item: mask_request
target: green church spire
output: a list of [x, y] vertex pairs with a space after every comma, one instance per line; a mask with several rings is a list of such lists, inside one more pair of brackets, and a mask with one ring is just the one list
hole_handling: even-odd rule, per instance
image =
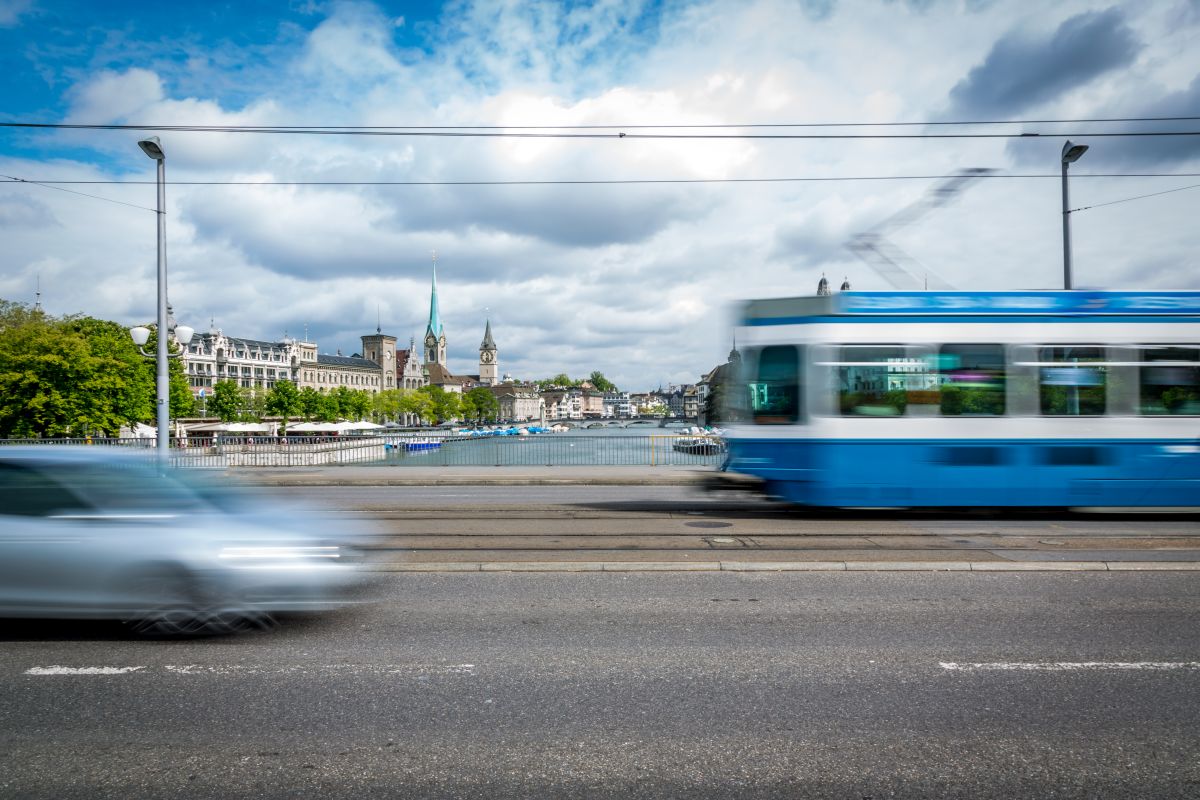
[[429, 320], [427, 328], [427, 335], [432, 333], [435, 338], [440, 338], [443, 333], [443, 329], [440, 318], [437, 295], [436, 272], [436, 253], [433, 254], [433, 270]]

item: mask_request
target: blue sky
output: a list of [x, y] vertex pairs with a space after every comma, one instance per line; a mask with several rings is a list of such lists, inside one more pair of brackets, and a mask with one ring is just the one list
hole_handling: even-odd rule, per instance
[[[743, 297], [810, 294], [823, 273], [866, 290], [890, 284], [845, 247], [847, 241], [922, 197], [935, 180], [849, 181], [844, 178], [937, 175], [986, 166], [1003, 175], [1048, 175], [979, 181], [955, 203], [890, 236], [915, 265], [963, 289], [1055, 288], [1062, 272], [1057, 152], [1066, 136], [1081, 134], [1092, 149], [1072, 170], [1073, 219], [1077, 285], [1114, 289], [1199, 288], [1200, 188], [1200, 137], [1086, 138], [1093, 131], [1200, 129], [1186, 122], [1031, 124], [969, 130], [1041, 133], [1035, 139], [810, 141], [633, 139], [575, 140], [257, 135], [166, 132], [171, 299], [181, 320], [247, 337], [271, 339], [308, 330], [324, 352], [354, 352], [377, 320], [403, 341], [424, 331], [432, 250], [439, 252], [439, 291], [453, 370], [474, 373], [485, 317], [491, 317], [503, 371], [524, 378], [599, 370], [631, 390], [697, 379], [728, 352], [730, 305]], [[1200, 1], [1170, 0], [1148, 3], [1065, 0], [1050, 7], [998, 0], [813, 0], [607, 0], [573, 3], [461, 0], [446, 3], [270, 2], [143, 4], [49, 0], [0, 0], [0, 122], [123, 124], [417, 126], [704, 125], [1200, 116]], [[0, 182], [0, 298], [30, 301], [40, 280], [47, 309], [140, 323], [153, 315], [154, 233], [152, 213], [38, 186]], [[137, 148], [138, 131], [35, 131], [0, 128], [0, 173], [32, 180], [152, 181], [153, 165]], [[826, 177], [824, 182], [448, 186], [457, 181], [734, 180]], [[63, 186], [135, 206], [153, 206], [153, 186], [130, 183]], [[1166, 177], [1089, 178], [1089, 173], [1152, 173]], [[426, 186], [353, 185], [381, 181], [434, 182]], [[285, 185], [297, 181], [347, 181], [349, 185]]]

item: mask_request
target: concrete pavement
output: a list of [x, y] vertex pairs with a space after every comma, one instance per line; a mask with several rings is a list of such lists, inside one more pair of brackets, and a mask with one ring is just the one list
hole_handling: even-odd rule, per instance
[[[701, 485], [718, 474], [713, 470], [690, 467], [610, 466], [490, 466], [347, 466], [272, 468], [234, 468], [227, 471], [229, 477], [265, 486], [431, 486], [454, 485], [653, 485], [674, 486]], [[731, 476], [730, 481], [742, 480], [749, 488], [755, 481], [741, 476]]]

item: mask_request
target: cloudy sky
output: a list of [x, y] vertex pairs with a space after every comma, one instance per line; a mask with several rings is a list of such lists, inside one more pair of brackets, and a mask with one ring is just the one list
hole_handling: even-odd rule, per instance
[[[1072, 169], [1071, 207], [1097, 206], [1072, 214], [1076, 287], [1200, 289], [1200, 187], [1200, 150], [1200, 136], [1099, 136], [1103, 133], [1200, 130], [1200, 120], [1092, 122], [1073, 120], [1200, 116], [1200, 0], [1029, 3], [980, 0], [675, 0], [364, 2], [95, 3], [90, 0], [0, 0], [0, 122], [104, 125], [378, 127], [576, 134], [570, 137], [298, 135], [168, 131], [160, 133], [167, 156], [170, 296], [180, 321], [254, 339], [309, 335], [326, 352], [355, 353], [377, 322], [404, 341], [425, 331], [433, 250], [452, 370], [475, 373], [485, 317], [490, 316], [503, 370], [523, 379], [601, 370], [625, 389], [694, 381], [728, 353], [731, 305], [740, 298], [812, 294], [822, 273], [860, 289], [891, 289], [885, 276], [845, 247], [854, 235], [880, 229], [907, 271], [971, 290], [1059, 288], [1062, 280], [1060, 149], [1068, 136], [1092, 148]], [[0, 181], [0, 298], [32, 302], [38, 281], [49, 313], [84, 313], [132, 324], [154, 317], [154, 164], [136, 147], [139, 131], [11, 127], [0, 127], [0, 175], [32, 181], [112, 181], [41, 186]], [[950, 205], [877, 229], [957, 170], [975, 166], [998, 170], [964, 189]], [[744, 134], [865, 136], [885, 138], [749, 138]], [[931, 138], [949, 133], [1040, 136]], [[845, 127], [765, 127], [808, 123], [837, 123]]]

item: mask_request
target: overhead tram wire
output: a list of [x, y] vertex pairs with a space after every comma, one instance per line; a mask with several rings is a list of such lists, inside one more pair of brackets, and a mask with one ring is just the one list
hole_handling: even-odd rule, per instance
[[[231, 180], [173, 180], [171, 185], [186, 186], [471, 186], [620, 185], [693, 184], [733, 184], [851, 182], [925, 180], [939, 180], [952, 176], [944, 174], [921, 174], [917, 175], [816, 176], [794, 177], [639, 179], [557, 179], [535, 180], [444, 180], [440, 181], [314, 180], [239, 181]], [[152, 185], [155, 181], [143, 180], [40, 180], [16, 178], [0, 175], [10, 182], [32, 183], [52, 188], [69, 185]], [[1200, 177], [1199, 172], [1173, 173], [1089, 173], [1073, 175], [1072, 179], [1099, 178], [1169, 178]], [[1000, 173], [976, 176], [985, 179], [1061, 179], [1058, 173]]]
[[[449, 138], [599, 139], [688, 140], [878, 140], [1005, 139], [1057, 137], [1078, 138], [1151, 137], [1200, 136], [1200, 130], [1176, 131], [1105, 131], [1034, 132], [878, 133], [650, 133], [629, 131], [693, 129], [697, 126], [630, 126], [623, 130], [621, 126], [569, 127], [564, 126], [526, 127], [511, 126], [499, 127], [380, 127], [151, 125], [84, 124], [0, 122], [0, 128], [21, 129], [48, 129], [263, 134], [286, 135], [329, 135]], [[873, 123], [848, 123], [837, 127], [861, 127]], [[723, 130], [743, 129], [751, 127], [746, 125], [728, 125]], [[1183, 121], [1200, 119], [1180, 117], [1157, 121]], [[1029, 124], [1012, 122], [1008, 123], [955, 123], [960, 125], [977, 124]], [[916, 123], [882, 123], [880, 125], [911, 125]]]
[[1200, 188], [1200, 184], [1194, 184], [1186, 186], [1166, 190], [1117, 200], [1094, 204], [1073, 209], [1069, 209], [1068, 213], [1071, 213], [1113, 205], [1183, 191], [1198, 188]]
[[576, 130], [684, 130], [729, 129], [815, 128], [937, 127], [956, 126], [1003, 126], [1037, 124], [1090, 124], [1139, 122], [1198, 121], [1200, 116], [1152, 116], [1148, 117], [1095, 117], [991, 120], [950, 120], [871, 122], [731, 123], [603, 124], [547, 125], [370, 125], [338, 126], [326, 125], [256, 126], [156, 125], [12, 122], [0, 122], [0, 127], [133, 130], [199, 130], [260, 132], [337, 131], [365, 132], [382, 131], [503, 131], [543, 130], [547, 131]]
[[156, 209], [101, 196], [64, 188], [53, 184], [58, 182], [53, 182], [30, 180], [4, 175], [0, 176], [10, 183], [35, 185], [89, 198], [125, 206], [158, 214]]

